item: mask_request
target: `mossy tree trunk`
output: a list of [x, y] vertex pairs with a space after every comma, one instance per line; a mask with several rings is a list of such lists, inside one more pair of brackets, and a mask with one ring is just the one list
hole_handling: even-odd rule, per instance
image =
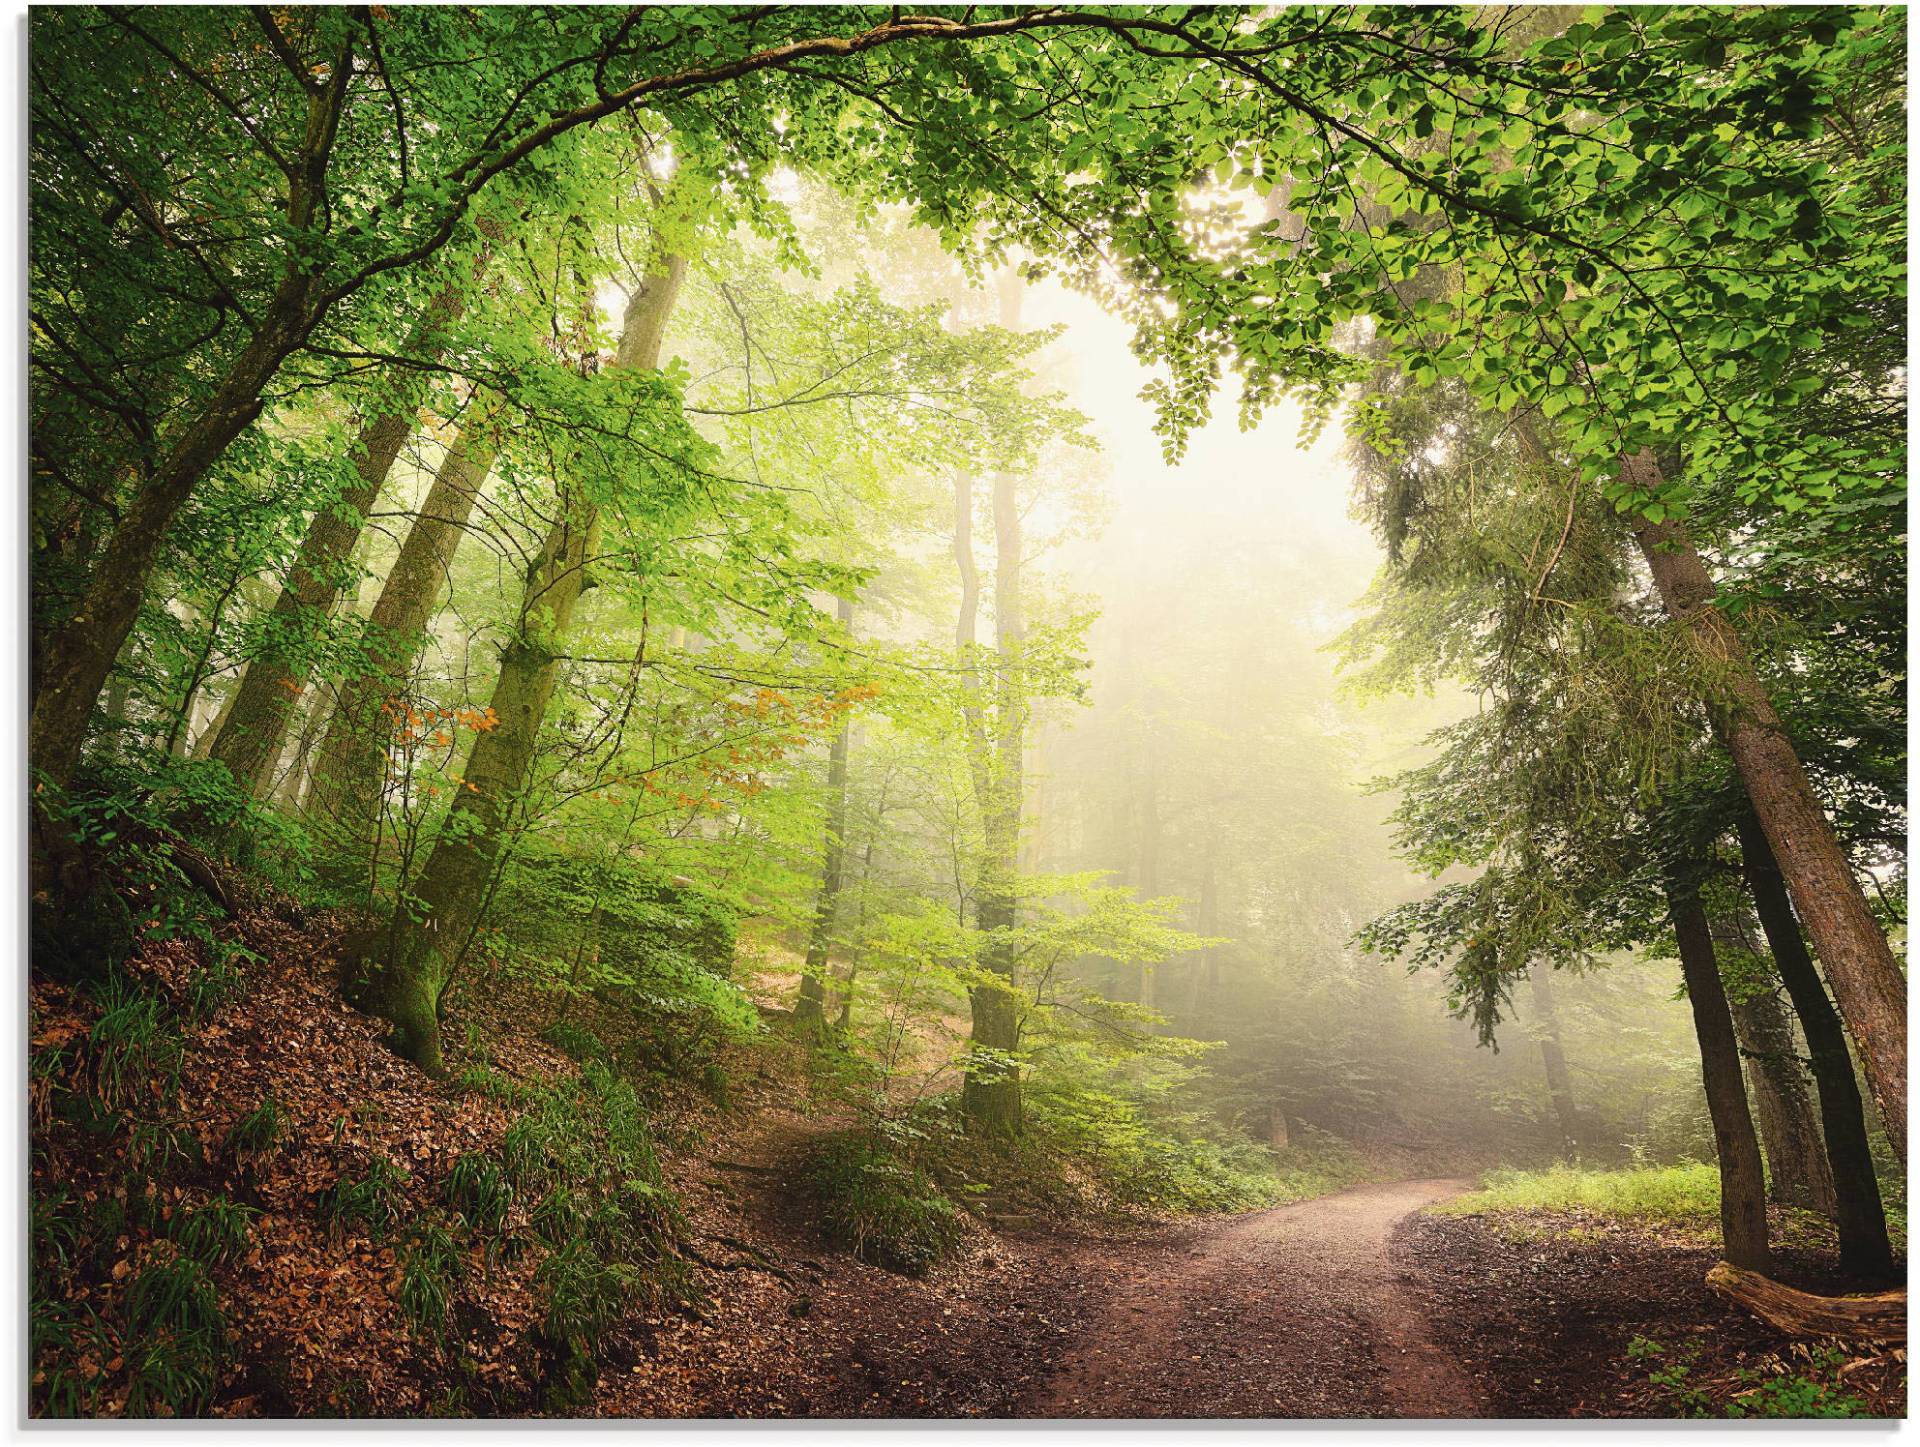
[[[1682, 623], [1721, 676], [1727, 698], [1712, 711], [1714, 726], [1736, 766], [1798, 916], [1827, 971], [1842, 1016], [1860, 1051], [1869, 1083], [1896, 1152], [1904, 1162], [1906, 1127], [1906, 982], [1797, 753], [1737, 630], [1715, 603], [1716, 587], [1686, 528], [1676, 521], [1648, 522], [1636, 521], [1632, 531], [1668, 615]], [[1651, 451], [1641, 451], [1623, 462], [1623, 475], [1641, 490], [1656, 494], [1666, 481]]]
[[1769, 1194], [1775, 1203], [1833, 1215], [1834, 1189], [1809, 1086], [1788, 1015], [1771, 989], [1734, 993], [1729, 1002], [1746, 1069], [1750, 1095], [1767, 1158]]
[[[445, 1073], [438, 1019], [441, 997], [482, 922], [507, 823], [529, 780], [538, 742], [599, 531], [597, 511], [587, 498], [563, 486], [561, 513], [529, 567], [519, 620], [504, 650], [491, 705], [496, 723], [477, 735], [461, 789], [409, 894], [396, 908], [382, 960], [372, 961], [357, 992], [361, 1007], [392, 1022], [394, 1048], [432, 1074]], [[647, 370], [657, 367], [665, 326], [685, 275], [685, 258], [669, 257], [647, 277], [628, 305], [618, 364]]]
[[[79, 762], [93, 708], [136, 621], [173, 522], [209, 470], [262, 413], [267, 386], [317, 323], [318, 276], [297, 258], [290, 258], [269, 302], [254, 320], [251, 338], [198, 401], [146, 471], [100, 547], [76, 607], [50, 634], [38, 655], [28, 731], [28, 756], [55, 789], [66, 789]], [[296, 236], [311, 225], [327, 204], [328, 167], [356, 67], [350, 41], [333, 56], [327, 78], [310, 88], [299, 147], [289, 158], [283, 224]], [[63, 827], [40, 831], [45, 847], [64, 857]], [[55, 875], [69, 877], [68, 859], [52, 860]]]

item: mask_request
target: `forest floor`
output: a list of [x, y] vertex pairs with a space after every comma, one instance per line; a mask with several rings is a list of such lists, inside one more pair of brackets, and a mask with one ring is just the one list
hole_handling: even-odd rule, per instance
[[604, 1377], [595, 1415], [1096, 1417], [1453, 1417], [1485, 1415], [1477, 1383], [1433, 1339], [1390, 1251], [1395, 1232], [1417, 1209], [1466, 1187], [1455, 1180], [1360, 1185], [1325, 1197], [1231, 1218], [1158, 1226], [1075, 1228], [1057, 1223], [978, 1236], [963, 1257], [925, 1279], [906, 1278], [844, 1257], [809, 1254], [805, 1205], [788, 1178], [822, 1123], [797, 1117], [763, 1121], [689, 1181], [700, 1213], [724, 1213], [729, 1226], [702, 1225], [709, 1237], [748, 1244], [767, 1262], [783, 1247], [799, 1250], [783, 1279], [762, 1268], [712, 1306], [705, 1320], [659, 1321], [629, 1371]]
[[[824, 1248], [793, 1178], [810, 1142], [834, 1123], [777, 1106], [756, 1112], [751, 1129], [682, 1180], [708, 1237], [729, 1237], [785, 1264], [788, 1280], [757, 1270], [732, 1283], [703, 1320], [664, 1318], [633, 1350], [632, 1366], [606, 1375], [591, 1411], [600, 1416], [1212, 1418], [1505, 1418], [1714, 1416], [1761, 1385], [1811, 1371], [1810, 1353], [1709, 1294], [1703, 1279], [1716, 1254], [1698, 1242], [1591, 1218], [1430, 1216], [1422, 1208], [1465, 1190], [1466, 1181], [1429, 1179], [1364, 1184], [1318, 1198], [1233, 1217], [1134, 1226], [1046, 1221], [973, 1232], [963, 1253], [925, 1278], [905, 1278]], [[1904, 1411], [1904, 1351], [1849, 1360], [1843, 1386], [1876, 1416]], [[1810, 1287], [1838, 1288], [1827, 1252], [1783, 1252], [1782, 1275]], [[1660, 1359], [1635, 1358], [1634, 1341], [1658, 1342]]]
[[[706, 1320], [662, 1320], [626, 1372], [608, 1372], [591, 1412], [600, 1416], [988, 1416], [992, 1418], [1515, 1418], [1716, 1415], [1758, 1387], [1812, 1371], [1811, 1353], [1706, 1292], [1715, 1251], [1697, 1241], [1569, 1213], [1445, 1218], [1422, 1208], [1466, 1190], [1462, 1179], [1378, 1182], [1234, 1218], [1143, 1224], [1040, 1221], [973, 1232], [961, 1256], [924, 1278], [901, 1276], [825, 1249], [795, 1177], [811, 1140], [834, 1125], [788, 1107], [761, 1107], [748, 1130], [684, 1181], [709, 1236], [735, 1236], [788, 1263], [789, 1281], [758, 1271], [734, 1285]], [[1849, 1362], [1842, 1385], [1878, 1417], [1905, 1412], [1905, 1352], [1894, 1351]], [[1828, 1252], [1782, 1252], [1781, 1275], [1809, 1288], [1840, 1290]], [[1635, 1359], [1634, 1340], [1659, 1342], [1660, 1359]]]
[[[604, 1417], [1443, 1417], [1704, 1415], [1820, 1372], [1879, 1416], [1904, 1410], [1904, 1352], [1820, 1363], [1705, 1291], [1709, 1244], [1570, 1213], [1437, 1216], [1422, 1211], [1466, 1184], [1437, 1178], [1369, 1184], [1241, 1216], [1158, 1221], [1067, 1210], [1012, 1181], [968, 1198], [961, 1249], [922, 1278], [869, 1265], [823, 1239], [805, 1173], [823, 1139], [853, 1123], [846, 1106], [812, 1095], [801, 1048], [747, 1051], [731, 1064], [728, 1100], [663, 1100], [654, 1122], [666, 1179], [683, 1206], [694, 1300], [627, 1307], [601, 1341], [597, 1379], [576, 1413]], [[244, 920], [258, 952], [245, 999], [188, 1028], [173, 1066], [179, 1096], [164, 1112], [187, 1127], [161, 1136], [146, 1121], [162, 1108], [151, 1088], [118, 1086], [110, 1111], [98, 1004], [50, 979], [32, 983], [35, 1238], [63, 1263], [48, 1321], [117, 1322], [142, 1284], [180, 1260], [177, 1225], [226, 1192], [252, 1211], [247, 1246], [212, 1265], [233, 1350], [207, 1406], [215, 1416], [456, 1415], [530, 1411], [541, 1370], [539, 1256], [461, 1245], [460, 1290], [447, 1340], [422, 1338], [403, 1312], [412, 1223], [436, 1219], [457, 1157], [498, 1150], [521, 1109], [458, 1081], [431, 1082], [384, 1049], [381, 1026], [340, 1003], [329, 953], [332, 925], [258, 909]], [[454, 1039], [480, 1041], [492, 1072], [524, 1095], [576, 1077], [573, 1062], [529, 1032], [550, 1006], [493, 988], [484, 1014], [458, 1020]], [[390, 1209], [403, 1224], [385, 1236], [327, 1214], [326, 1202], [381, 1161], [400, 1167]], [[128, 971], [146, 990], [116, 1016], [190, 993], [191, 953], [178, 943], [146, 950]], [[132, 1357], [111, 1337], [78, 1348], [73, 1374], [99, 1384], [90, 1411], [124, 1411]], [[284, 1119], [277, 1146], [251, 1154], [234, 1146], [237, 1119], [272, 1096]], [[1832, 1290], [1830, 1254], [1816, 1244], [1782, 1253], [1783, 1277]], [[509, 1211], [513, 1231], [528, 1230], [528, 1201]]]

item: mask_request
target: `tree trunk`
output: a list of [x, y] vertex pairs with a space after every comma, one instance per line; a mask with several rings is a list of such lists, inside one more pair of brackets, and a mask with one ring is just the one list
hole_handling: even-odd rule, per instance
[[34, 767], [44, 772], [56, 787], [65, 788], [77, 766], [94, 703], [138, 616], [148, 580], [164, 546], [168, 528], [202, 476], [261, 412], [263, 390], [295, 343], [309, 290], [306, 281], [291, 279], [281, 287], [258, 332], [236, 360], [222, 384], [133, 497], [101, 549], [74, 613], [52, 633], [44, 651], [40, 686], [33, 700], [29, 729], [29, 752]]
[[1537, 969], [1529, 973], [1529, 982], [1537, 1016], [1536, 1030], [1550, 1098], [1566, 1148], [1576, 1152], [1582, 1144], [1582, 1133], [1562, 1040], [1561, 1025], [1549, 971]]
[[[994, 475], [993, 505], [996, 539], [995, 600], [997, 682], [992, 764], [988, 795], [982, 799], [985, 857], [979, 894], [978, 925], [985, 938], [981, 964], [991, 978], [971, 990], [971, 1049], [963, 1091], [963, 1109], [971, 1125], [987, 1135], [1017, 1135], [1022, 1119], [1021, 1084], [1015, 1055], [1020, 1044], [1021, 1012], [1013, 986], [1017, 951], [1011, 934], [1018, 924], [1017, 863], [1023, 802], [1026, 689], [1020, 671], [1024, 637], [1021, 578], [1022, 536], [1015, 477], [1005, 472]], [[1011, 328], [1018, 326], [1020, 291], [1017, 273], [1007, 272], [1001, 280], [1001, 325]]]
[[[400, 401], [363, 422], [353, 450], [356, 483], [315, 513], [267, 619], [266, 641], [247, 667], [226, 722], [208, 756], [226, 765], [237, 784], [260, 796], [270, 785], [269, 761], [279, 752], [287, 726], [312, 670], [304, 649], [322, 632], [341, 595], [349, 563], [367, 520], [416, 421], [412, 403]], [[404, 355], [436, 360], [444, 348], [444, 331], [463, 309], [461, 291], [449, 285], [436, 296], [403, 345]]]
[[[1219, 897], [1217, 871], [1217, 838], [1214, 830], [1209, 826], [1203, 857], [1202, 877], [1197, 906], [1196, 930], [1204, 939], [1212, 939], [1218, 930]], [[1197, 1030], [1206, 988], [1214, 983], [1217, 970], [1212, 945], [1203, 945], [1194, 955], [1188, 983], [1188, 993], [1184, 1034]]]
[[[492, 702], [496, 723], [478, 736], [466, 766], [465, 780], [423, 869], [394, 915], [385, 958], [372, 963], [356, 1003], [394, 1024], [393, 1048], [432, 1074], [444, 1074], [438, 1017], [441, 996], [481, 924], [505, 824], [529, 777], [573, 614], [586, 585], [586, 571], [599, 529], [596, 508], [578, 496], [563, 500], [559, 518], [531, 564], [516, 634], [505, 648]], [[629, 303], [617, 364], [645, 370], [657, 367], [666, 324], [686, 271], [685, 258], [674, 256], [648, 276]]]
[[[848, 796], [848, 764], [851, 724], [844, 717], [830, 748], [827, 782], [829, 802], [823, 870], [799, 994], [793, 1013], [794, 1022], [803, 1032], [822, 1034], [826, 1024], [826, 982], [833, 929], [843, 877]], [[851, 635], [855, 607], [850, 598], [839, 598], [836, 612], [841, 628]]]
[[498, 450], [499, 398], [489, 395], [472, 400], [468, 418], [441, 462], [370, 614], [366, 635], [371, 671], [348, 678], [342, 685], [314, 767], [314, 812], [330, 821], [343, 840], [366, 841], [377, 820], [385, 754], [391, 735], [385, 706], [403, 691], [425, 648], [426, 631], [439, 605], [457, 549]]
[[[1640, 520], [1632, 528], [1668, 614], [1686, 625], [1703, 653], [1722, 673], [1731, 702], [1712, 710], [1715, 728], [1733, 758], [1798, 915], [1828, 973], [1840, 1011], [1859, 1048], [1872, 1091], [1896, 1153], [1904, 1162], [1906, 1127], [1906, 982], [1738, 633], [1714, 603], [1715, 587], [1685, 528], [1677, 522]], [[1634, 484], [1652, 492], [1665, 480], [1650, 451], [1627, 458], [1622, 473]]]
[[1747, 1309], [1780, 1332], [1790, 1336], [1830, 1336], [1850, 1341], [1904, 1342], [1907, 1335], [1907, 1293], [1903, 1290], [1867, 1295], [1826, 1297], [1804, 1292], [1724, 1262], [1710, 1270], [1706, 1283], [1715, 1293]]
[[851, 946], [844, 973], [840, 978], [838, 990], [838, 1012], [835, 1029], [844, 1035], [850, 1029], [854, 998], [864, 951], [862, 942], [867, 913], [867, 889], [871, 879], [874, 853], [879, 821], [877, 816], [864, 848], [860, 879], [857, 888], [858, 902]]
[[[1145, 742], [1146, 766], [1141, 793], [1135, 886], [1139, 899], [1157, 898], [1160, 890], [1159, 869], [1160, 826], [1157, 757], [1153, 735], [1153, 719], [1146, 720], [1147, 737]], [[1155, 964], [1144, 961], [1138, 965], [1137, 1002], [1150, 1010], [1157, 1007], [1157, 972]]]
[[237, 690], [230, 688], [215, 711], [213, 717], [195, 737], [190, 756], [200, 759], [205, 759], [220, 728], [230, 713]]
[[1833, 1186], [1813, 1103], [1788, 1016], [1770, 986], [1755, 991], [1735, 991], [1728, 1000], [1744, 1060], [1749, 1092], [1767, 1160], [1770, 1198], [1778, 1204], [1814, 1211], [1832, 1217], [1834, 1201]]
[[1744, 870], [1774, 961], [1807, 1041], [1834, 1194], [1835, 1212], [1843, 1267], [1863, 1277], [1884, 1277], [1892, 1274], [1893, 1257], [1868, 1138], [1865, 1114], [1843, 1028], [1807, 951], [1786, 890], [1763, 831], [1749, 815], [1739, 825]]
[[1714, 1133], [1720, 1178], [1720, 1211], [1726, 1260], [1737, 1266], [1763, 1273], [1770, 1268], [1763, 1165], [1742, 1080], [1739, 1050], [1720, 977], [1707, 918], [1693, 887], [1676, 879], [1668, 882], [1668, 903], [1701, 1056], [1703, 1082]]

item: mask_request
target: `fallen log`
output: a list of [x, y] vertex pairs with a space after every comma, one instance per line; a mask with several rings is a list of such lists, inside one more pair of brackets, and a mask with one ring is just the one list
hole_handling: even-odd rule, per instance
[[1904, 1290], [1830, 1297], [1804, 1292], [1723, 1261], [1714, 1266], [1706, 1277], [1707, 1286], [1720, 1296], [1749, 1311], [1781, 1332], [1794, 1336], [1825, 1336], [1872, 1342], [1904, 1341], [1906, 1335], [1907, 1295]]

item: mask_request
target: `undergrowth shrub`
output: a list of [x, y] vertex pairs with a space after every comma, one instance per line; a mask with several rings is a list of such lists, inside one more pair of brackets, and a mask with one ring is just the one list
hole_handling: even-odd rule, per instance
[[528, 1231], [546, 1252], [533, 1274], [542, 1300], [542, 1334], [554, 1358], [546, 1392], [552, 1405], [575, 1404], [592, 1376], [603, 1335], [624, 1312], [688, 1296], [692, 1283], [676, 1243], [686, 1228], [678, 1203], [660, 1170], [645, 1112], [634, 1087], [602, 1060], [590, 1058], [579, 1074], [527, 1093], [527, 1108], [503, 1136], [498, 1163], [486, 1157], [463, 1157], [447, 1181], [448, 1200], [471, 1221], [470, 1210], [502, 1219], [514, 1194], [534, 1202], [527, 1214]]
[[930, 1176], [874, 1130], [857, 1130], [829, 1137], [814, 1154], [805, 1171], [806, 1182], [817, 1203], [821, 1224], [830, 1238], [862, 1259], [908, 1275], [922, 1275], [954, 1250], [963, 1235], [958, 1213]]
[[542, 1033], [542, 1039], [553, 1045], [577, 1063], [583, 1065], [595, 1061], [606, 1063], [611, 1062], [612, 1056], [606, 1044], [591, 1030], [565, 1020], [556, 1023]]
[[1039, 1143], [1079, 1162], [1122, 1205], [1172, 1212], [1219, 1212], [1247, 1210], [1272, 1203], [1282, 1194], [1270, 1155], [1251, 1141], [1226, 1135], [1219, 1126], [1196, 1113], [1154, 1107], [1114, 1090], [1097, 1089], [1056, 1076], [1041, 1081], [1027, 1096], [1028, 1123]]
[[1872, 1416], [1868, 1403], [1847, 1387], [1844, 1374], [1851, 1362], [1847, 1352], [1832, 1344], [1801, 1346], [1797, 1362], [1774, 1358], [1771, 1371], [1763, 1366], [1741, 1366], [1730, 1382], [1707, 1383], [1695, 1376], [1698, 1342], [1670, 1346], [1644, 1336], [1634, 1336], [1626, 1347], [1626, 1359], [1645, 1369], [1646, 1378], [1673, 1415], [1688, 1418], [1777, 1419], [1848, 1419]]
[[1300, 1125], [1294, 1130], [1290, 1144], [1272, 1153], [1273, 1200], [1280, 1203], [1309, 1199], [1367, 1180], [1372, 1170], [1357, 1149], [1343, 1139], [1310, 1126]]

